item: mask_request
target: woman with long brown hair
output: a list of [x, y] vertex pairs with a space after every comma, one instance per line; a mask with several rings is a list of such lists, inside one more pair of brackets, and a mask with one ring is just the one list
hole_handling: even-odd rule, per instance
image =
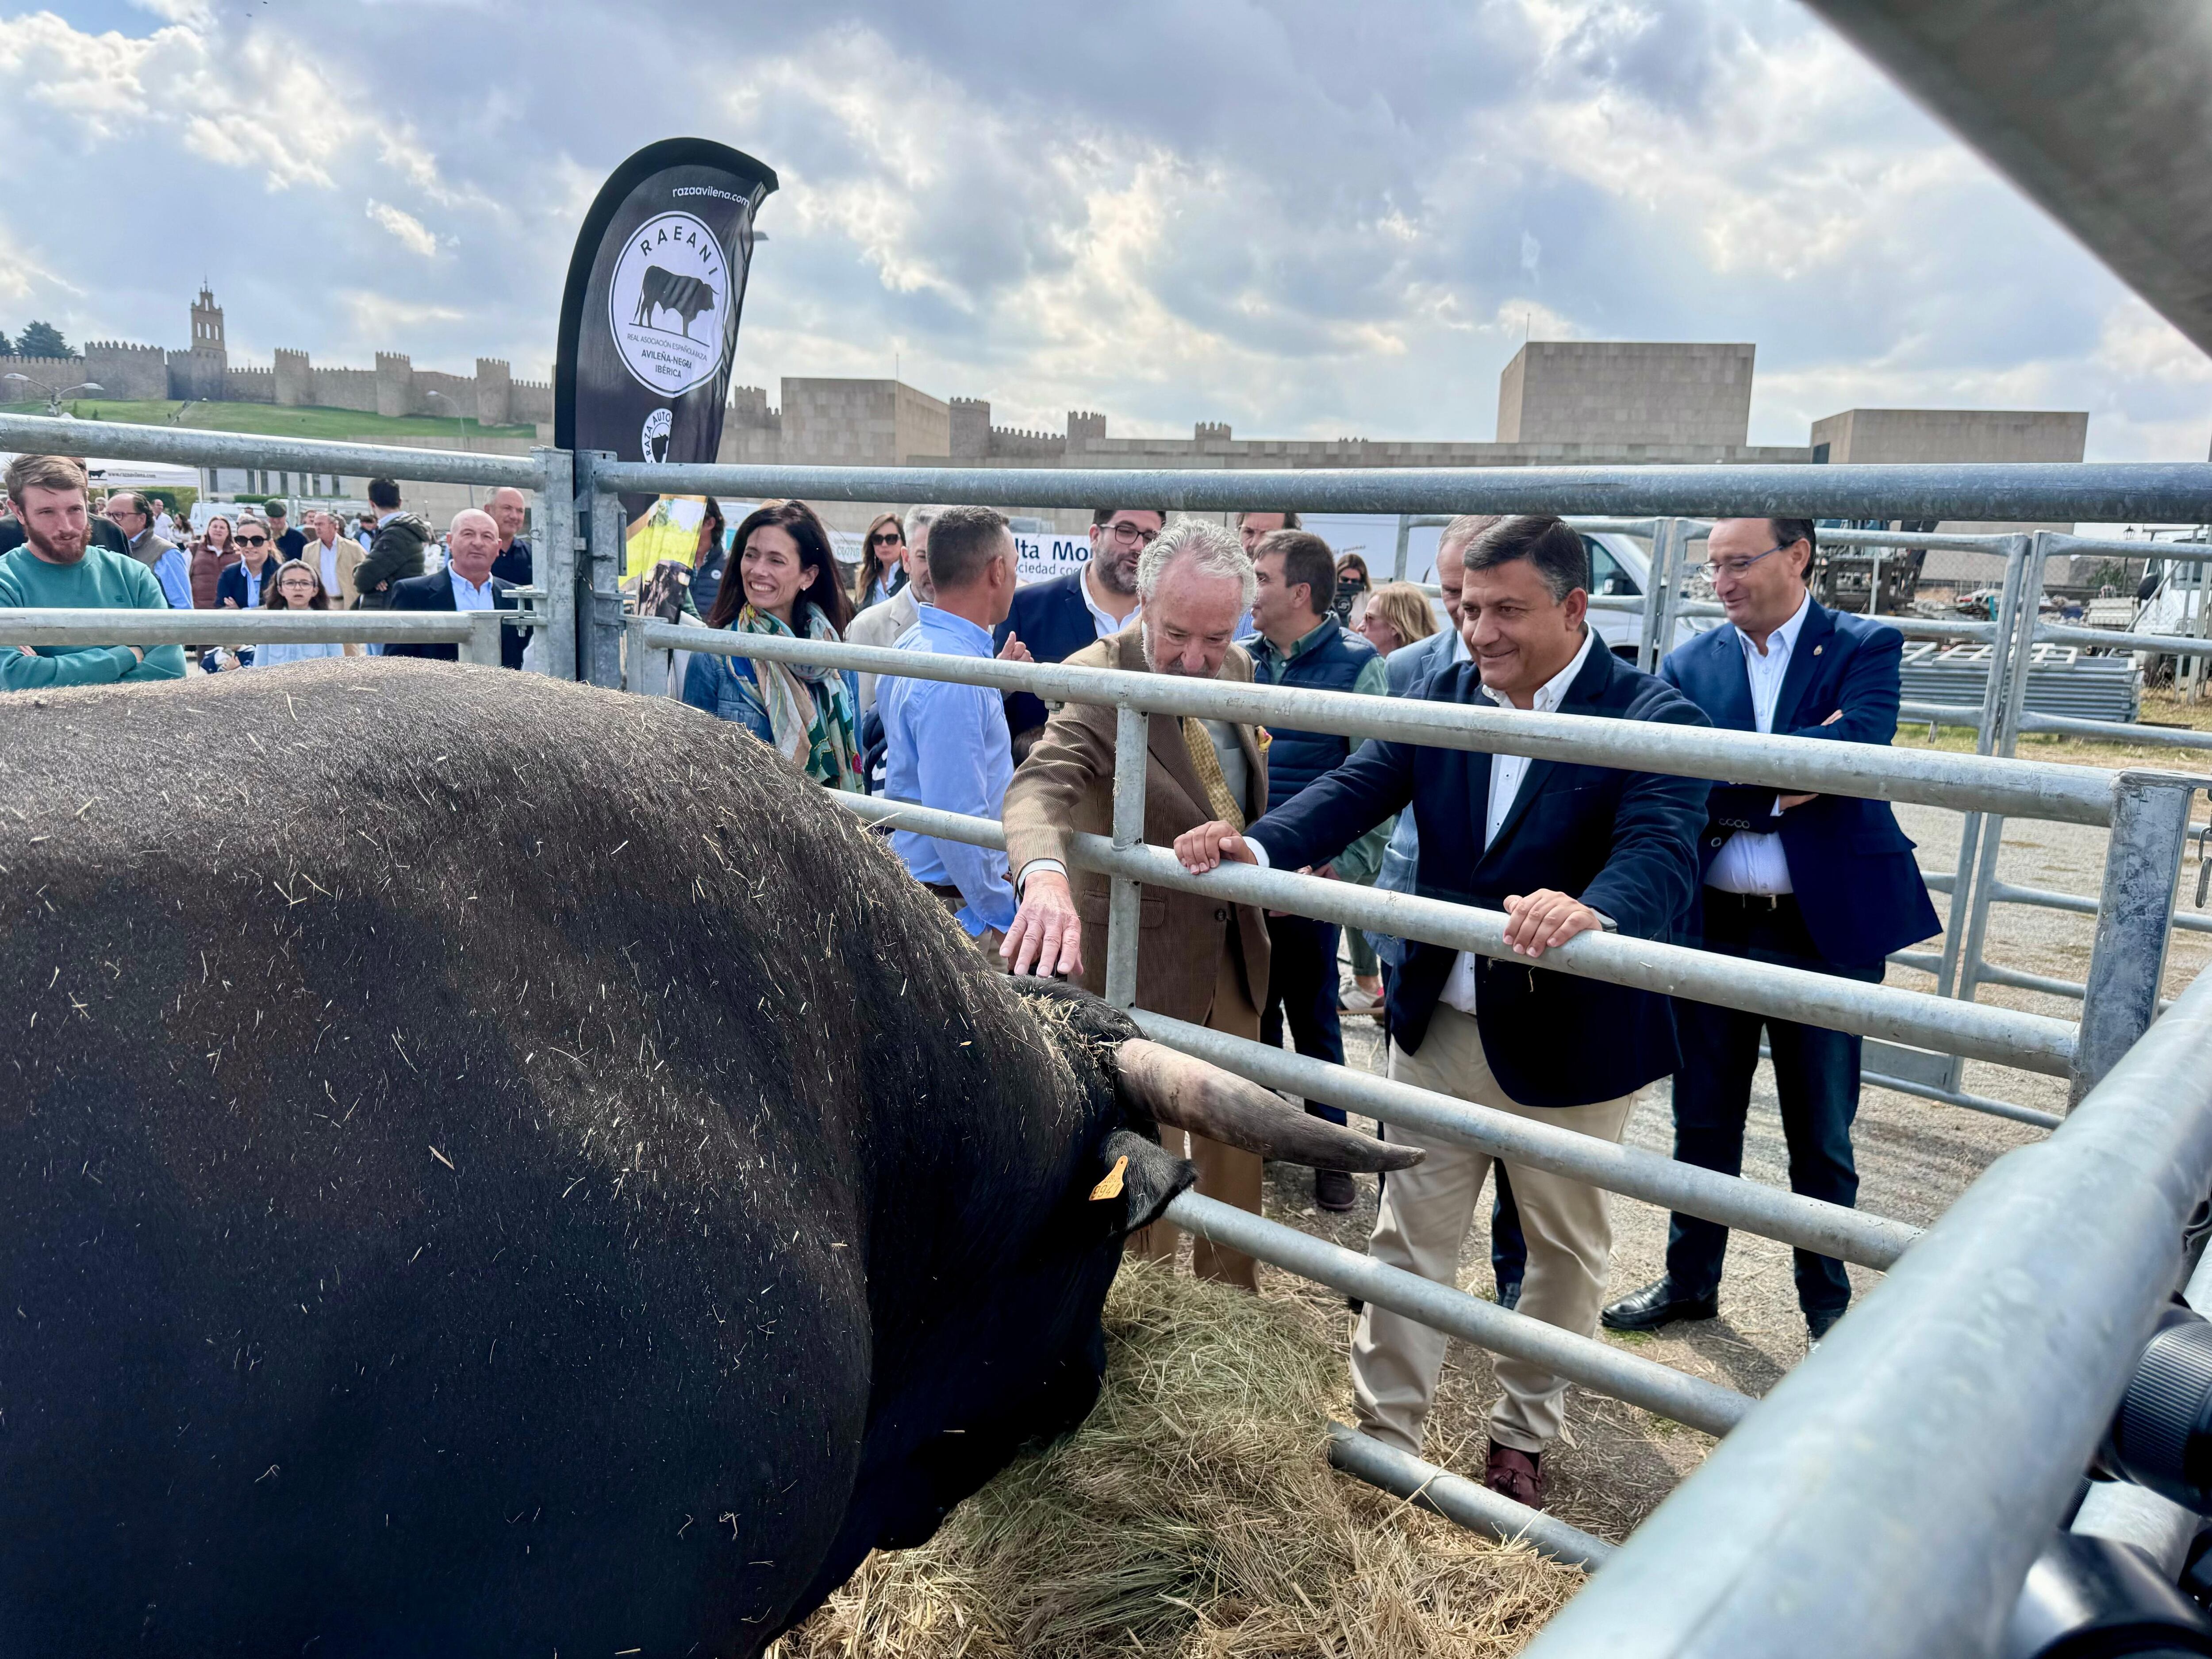
[[[684, 702], [743, 726], [827, 787], [860, 792], [856, 678], [851, 673], [817, 665], [696, 653], [684, 678]], [[827, 532], [812, 509], [799, 501], [765, 503], [741, 522], [732, 540], [732, 562], [707, 620], [711, 629], [837, 642], [852, 616]]]
[[239, 550], [232, 544], [233, 527], [229, 518], [218, 514], [209, 520], [201, 537], [195, 543], [190, 562], [190, 579], [196, 608], [217, 608], [217, 588], [222, 571], [239, 558]]
[[854, 615], [895, 595], [905, 583], [905, 536], [898, 514], [888, 512], [879, 514], [868, 527], [863, 540], [863, 556], [854, 576], [850, 599]]

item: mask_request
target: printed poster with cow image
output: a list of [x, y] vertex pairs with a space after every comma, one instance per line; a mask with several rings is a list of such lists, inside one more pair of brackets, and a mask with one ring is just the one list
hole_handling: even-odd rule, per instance
[[[587, 213], [571, 262], [562, 304], [556, 371], [555, 441], [566, 448], [612, 452], [620, 460], [661, 463], [712, 462], [719, 446], [758, 207], [779, 185], [775, 172], [748, 155], [711, 140], [678, 137], [648, 145], [617, 167]], [[652, 509], [654, 495], [623, 496], [625, 516], [634, 522]]]

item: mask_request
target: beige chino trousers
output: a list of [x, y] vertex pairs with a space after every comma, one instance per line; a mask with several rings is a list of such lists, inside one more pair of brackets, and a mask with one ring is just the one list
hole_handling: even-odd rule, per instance
[[[1509, 1163], [1528, 1258], [1517, 1312], [1581, 1335], [1595, 1336], [1609, 1269], [1610, 1224], [1604, 1192], [1555, 1174]], [[1493, 1159], [1490, 1155], [1394, 1126], [1387, 1132], [1392, 1143], [1425, 1147], [1429, 1156], [1419, 1165], [1389, 1174], [1369, 1249], [1373, 1259], [1455, 1288], [1464, 1243]], [[1419, 1455], [1449, 1341], [1443, 1332], [1369, 1304], [1355, 1329], [1352, 1368], [1357, 1426], [1386, 1443]], [[1390, 1045], [1390, 1079], [1615, 1143], [1623, 1133], [1635, 1096], [1575, 1108], [1530, 1108], [1508, 1097], [1490, 1072], [1474, 1017], [1439, 1005], [1417, 1054]], [[1498, 1444], [1535, 1455], [1559, 1435], [1564, 1415], [1565, 1381], [1528, 1362], [1499, 1356], [1493, 1364], [1502, 1393], [1491, 1414], [1489, 1437]]]

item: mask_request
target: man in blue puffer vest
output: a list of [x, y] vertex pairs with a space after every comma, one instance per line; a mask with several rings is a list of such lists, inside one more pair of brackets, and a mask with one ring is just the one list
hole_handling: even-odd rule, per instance
[[[1331, 613], [1335, 582], [1333, 550], [1317, 535], [1279, 529], [1261, 538], [1252, 550], [1257, 586], [1250, 612], [1257, 634], [1240, 642], [1253, 659], [1255, 682], [1316, 690], [1387, 696], [1388, 678], [1383, 659], [1367, 641], [1340, 626]], [[1338, 927], [1303, 916], [1270, 913], [1271, 974], [1262, 1007], [1261, 1042], [1279, 1048], [1286, 1018], [1298, 1054], [1338, 1064], [1345, 1060], [1339, 1017]], [[1270, 726], [1267, 752], [1269, 809], [1275, 809], [1346, 760], [1357, 743], [1340, 735]], [[1316, 873], [1365, 876], [1379, 863], [1382, 836], [1372, 831]], [[1316, 1202], [1324, 1211], [1349, 1211], [1354, 1203], [1353, 1179], [1342, 1171], [1316, 1171]], [[1340, 1108], [1308, 1102], [1307, 1111], [1340, 1124], [1346, 1116]]]

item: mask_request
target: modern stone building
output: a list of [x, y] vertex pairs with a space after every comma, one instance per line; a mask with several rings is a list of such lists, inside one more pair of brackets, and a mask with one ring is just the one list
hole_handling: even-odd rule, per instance
[[[1811, 430], [1813, 459], [1817, 463], [1840, 465], [2024, 462], [2080, 462], [2084, 458], [2088, 414], [2080, 411], [1855, 409], [1815, 421]], [[1928, 553], [1923, 568], [1922, 582], [1939, 587], [1971, 587], [1994, 585], [2002, 579], [2002, 559], [1997, 556], [1936, 549]], [[2100, 557], [2078, 562], [2053, 558], [2045, 571], [2046, 584], [2059, 586], [2087, 581], [2094, 569], [2110, 562]], [[2072, 530], [2072, 525], [1963, 521], [1943, 526], [1954, 533], [1977, 534], [2038, 529]]]
[[1747, 343], [1678, 343], [1574, 341], [1526, 343], [1501, 374], [1497, 434], [1499, 443], [1601, 445], [1629, 453], [1694, 447], [1737, 451], [1747, 445], [1755, 346]]

